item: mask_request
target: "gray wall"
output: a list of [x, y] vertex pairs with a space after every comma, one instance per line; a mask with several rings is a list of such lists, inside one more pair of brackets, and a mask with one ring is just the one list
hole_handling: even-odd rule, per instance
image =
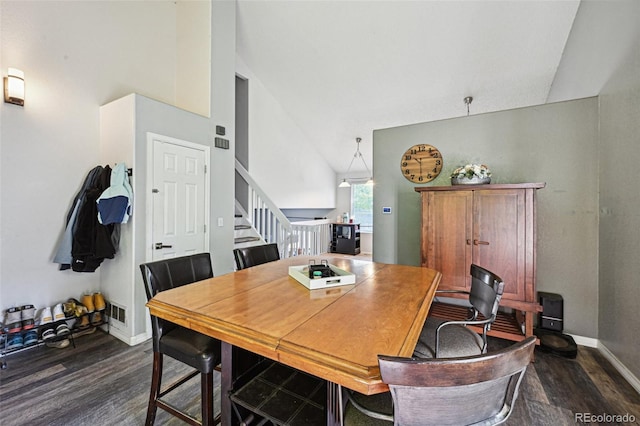
[[[640, 160], [640, 30], [636, 25], [636, 43], [630, 50], [629, 59], [608, 82], [600, 96], [600, 110], [601, 142], [599, 151], [600, 165], [600, 244], [599, 275], [599, 339], [636, 377], [640, 377], [640, 339], [636, 328], [640, 303], [640, 191], [638, 187], [638, 167]], [[636, 3], [635, 16], [640, 18], [640, 5]]]
[[[487, 164], [493, 172], [492, 183], [546, 182], [546, 188], [537, 191], [538, 203], [537, 289], [561, 294], [564, 299], [566, 332], [596, 339], [598, 331], [598, 98], [586, 99], [557, 103], [380, 130], [374, 131], [374, 224], [373, 257], [375, 261], [415, 265], [420, 265], [420, 196], [414, 190], [415, 186], [400, 174], [400, 159], [406, 149], [415, 144], [426, 143], [435, 146], [443, 154], [444, 164], [442, 173], [428, 185], [450, 185], [449, 175], [454, 168], [469, 162]], [[392, 215], [381, 214], [382, 207], [392, 207]]]

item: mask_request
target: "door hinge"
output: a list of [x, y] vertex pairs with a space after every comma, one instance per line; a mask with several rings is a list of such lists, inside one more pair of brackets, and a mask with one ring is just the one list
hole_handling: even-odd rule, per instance
[[204, 165], [204, 172], [206, 175], [207, 171], [207, 165]]
[[203, 225], [204, 231], [205, 234], [207, 232], [207, 228], [206, 224]]

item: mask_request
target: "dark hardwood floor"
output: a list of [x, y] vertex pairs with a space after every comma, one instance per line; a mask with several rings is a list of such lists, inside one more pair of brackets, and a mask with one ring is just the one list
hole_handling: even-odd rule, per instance
[[[150, 341], [134, 347], [130, 347], [111, 336], [99, 331], [76, 339], [76, 349], [71, 346], [63, 349], [41, 347], [6, 356], [7, 369], [0, 371], [0, 424], [4, 426], [25, 425], [144, 425], [150, 380], [152, 355]], [[515, 409], [507, 425], [568, 425], [577, 423], [574, 414], [582, 413], [636, 416], [634, 424], [640, 424], [640, 396], [596, 349], [580, 347], [576, 360], [561, 358], [536, 350], [536, 360], [527, 371]], [[182, 400], [173, 402], [189, 406], [192, 413], [199, 417], [199, 383], [196, 377], [176, 396]], [[180, 425], [180, 421], [159, 410], [156, 425]], [[168, 370], [176, 377], [185, 371], [182, 365], [169, 359], [165, 362]], [[511, 343], [499, 339], [492, 339], [489, 347], [493, 350]], [[164, 383], [168, 383], [172, 380], [166, 377]]]

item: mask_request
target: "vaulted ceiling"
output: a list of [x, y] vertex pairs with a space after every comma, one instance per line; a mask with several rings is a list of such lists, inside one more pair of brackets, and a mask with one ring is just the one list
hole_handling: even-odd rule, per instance
[[[372, 165], [372, 131], [378, 129], [467, 115], [463, 97], [472, 96], [471, 114], [515, 108], [574, 98], [597, 95], [601, 83], [598, 79], [577, 85], [572, 70], [587, 61], [594, 67], [601, 60], [574, 53], [581, 50], [573, 45], [572, 52], [566, 52], [578, 12], [582, 8], [578, 0], [534, 1], [513, 0], [497, 1], [310, 1], [238, 0], [237, 53], [280, 103], [338, 174], [346, 171], [355, 147], [355, 137], [362, 137], [362, 150], [368, 165]], [[575, 30], [584, 35], [599, 33], [585, 24]], [[598, 19], [597, 10], [582, 12], [587, 17]], [[566, 62], [567, 54], [578, 59]], [[346, 156], [336, 156], [335, 152], [348, 152]], [[363, 168], [355, 164], [353, 170]]]

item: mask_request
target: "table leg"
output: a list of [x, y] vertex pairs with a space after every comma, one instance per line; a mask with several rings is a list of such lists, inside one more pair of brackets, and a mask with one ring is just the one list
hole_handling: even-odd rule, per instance
[[232, 410], [230, 396], [230, 392], [233, 381], [233, 366], [232, 364], [233, 358], [232, 354], [233, 350], [233, 345], [232, 345], [223, 341], [221, 343], [221, 426], [228, 426], [232, 424]]
[[343, 424], [344, 400], [342, 394], [343, 390], [341, 386], [333, 382], [327, 381], [327, 426], [340, 426]]

